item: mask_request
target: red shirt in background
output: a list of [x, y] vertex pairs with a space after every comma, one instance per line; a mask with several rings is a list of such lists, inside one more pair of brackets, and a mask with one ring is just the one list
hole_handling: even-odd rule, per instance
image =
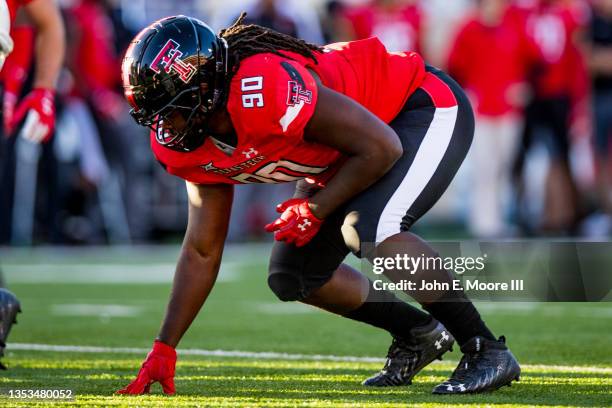
[[587, 74], [584, 59], [577, 47], [575, 37], [579, 31], [588, 23], [589, 13], [587, 4], [580, 0], [536, 0], [526, 1], [518, 1], [514, 9], [517, 17], [524, 19], [527, 34], [537, 46], [541, 55], [541, 65], [534, 84], [537, 97], [546, 98], [581, 94], [587, 92]]
[[524, 34], [524, 29], [513, 17], [508, 9], [499, 25], [493, 26], [487, 26], [476, 16], [471, 16], [459, 30], [449, 55], [448, 66], [449, 73], [468, 91], [475, 109], [479, 114], [489, 116], [498, 116], [517, 111], [522, 107], [517, 92], [517, 86], [525, 82], [528, 69], [534, 64], [538, 56], [537, 52]]
[[352, 8], [348, 8], [345, 13], [345, 17], [350, 23], [355, 33], [356, 39], [363, 39], [374, 36], [379, 38], [389, 51], [403, 51], [412, 50], [420, 53], [422, 50], [421, 38], [422, 32], [422, 14], [420, 8], [415, 4], [391, 6], [384, 7], [374, 4]]
[[68, 10], [68, 15], [72, 23], [76, 41], [73, 59], [70, 63], [73, 68], [78, 88], [85, 92], [90, 92], [96, 89], [113, 89], [118, 85], [120, 77], [120, 62], [114, 48], [114, 33], [112, 23], [106, 13], [105, 9], [101, 7], [98, 1], [92, 0], [82, 0]]

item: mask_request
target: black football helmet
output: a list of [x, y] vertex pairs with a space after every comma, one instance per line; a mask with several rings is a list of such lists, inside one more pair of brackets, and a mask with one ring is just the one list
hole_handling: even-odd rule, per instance
[[[194, 18], [179, 15], [165, 18], [154, 22], [139, 33], [131, 42], [122, 63], [122, 77], [125, 96], [132, 108], [130, 112], [138, 124], [149, 127], [155, 132], [157, 140], [160, 144], [177, 151], [189, 152], [200, 146], [204, 141], [206, 130], [204, 125], [210, 114], [223, 105], [228, 66], [227, 45], [226, 41], [218, 36], [204, 23]], [[182, 126], [179, 130], [174, 128], [177, 112], [181, 117]]]

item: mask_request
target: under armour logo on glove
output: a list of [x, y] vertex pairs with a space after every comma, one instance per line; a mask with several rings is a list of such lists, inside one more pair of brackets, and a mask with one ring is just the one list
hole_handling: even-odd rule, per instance
[[306, 245], [318, 232], [323, 222], [313, 214], [308, 204], [308, 199], [297, 199], [293, 198], [277, 206], [277, 212], [282, 214], [277, 220], [265, 226], [266, 231], [271, 232], [275, 232], [274, 238], [278, 241], [283, 241], [287, 243], [293, 243], [298, 247]]
[[25, 118], [21, 133], [24, 138], [32, 142], [37, 143], [45, 142], [49, 140], [53, 132], [55, 123], [54, 91], [48, 89], [38, 88], [31, 91], [17, 107], [11, 124], [11, 128], [15, 126]]
[[297, 227], [303, 232], [305, 232], [308, 227], [312, 225], [312, 224], [308, 219], [304, 219], [303, 222]]
[[174, 381], [177, 356], [174, 348], [168, 345], [156, 340], [152, 349], [147, 356], [141, 367], [136, 379], [132, 381], [129, 385], [118, 391], [119, 394], [132, 394], [136, 395], [149, 394], [152, 383], [159, 382], [161, 385], [164, 393], [171, 395], [175, 393], [175, 386]]

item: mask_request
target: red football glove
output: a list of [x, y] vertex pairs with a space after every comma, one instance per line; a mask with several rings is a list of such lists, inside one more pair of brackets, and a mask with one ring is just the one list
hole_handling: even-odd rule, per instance
[[318, 232], [323, 222], [313, 214], [308, 204], [308, 199], [298, 199], [294, 198], [288, 200], [283, 203], [278, 205], [276, 209], [281, 215], [277, 220], [265, 226], [266, 231], [271, 232], [275, 232], [275, 240], [290, 243], [294, 243], [296, 247], [301, 247], [307, 244]]
[[8, 127], [13, 128], [25, 118], [21, 133], [26, 139], [36, 143], [47, 142], [51, 137], [55, 124], [54, 90], [38, 88], [33, 90], [21, 101], [17, 107], [12, 121]]
[[176, 352], [174, 348], [160, 341], [156, 340], [152, 349], [143, 363], [136, 379], [127, 386], [116, 392], [120, 394], [132, 394], [137, 395], [149, 393], [151, 385], [155, 382], [159, 382], [165, 394], [171, 395], [175, 393], [175, 388], [174, 381], [176, 360], [177, 360]]

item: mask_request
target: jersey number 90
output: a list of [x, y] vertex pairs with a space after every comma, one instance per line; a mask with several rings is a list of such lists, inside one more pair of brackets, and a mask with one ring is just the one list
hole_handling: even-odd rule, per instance
[[256, 92], [263, 90], [263, 76], [258, 76], [254, 77], [243, 78], [241, 81], [242, 103], [244, 108], [252, 108], [256, 107], [260, 108], [264, 106], [263, 92]]
[[282, 159], [276, 162], [271, 162], [264, 165], [253, 173], [242, 173], [231, 178], [237, 181], [246, 184], [253, 183], [279, 183], [296, 181], [311, 176], [319, 174], [327, 170], [327, 167], [319, 167], [309, 166], [287, 160]]

